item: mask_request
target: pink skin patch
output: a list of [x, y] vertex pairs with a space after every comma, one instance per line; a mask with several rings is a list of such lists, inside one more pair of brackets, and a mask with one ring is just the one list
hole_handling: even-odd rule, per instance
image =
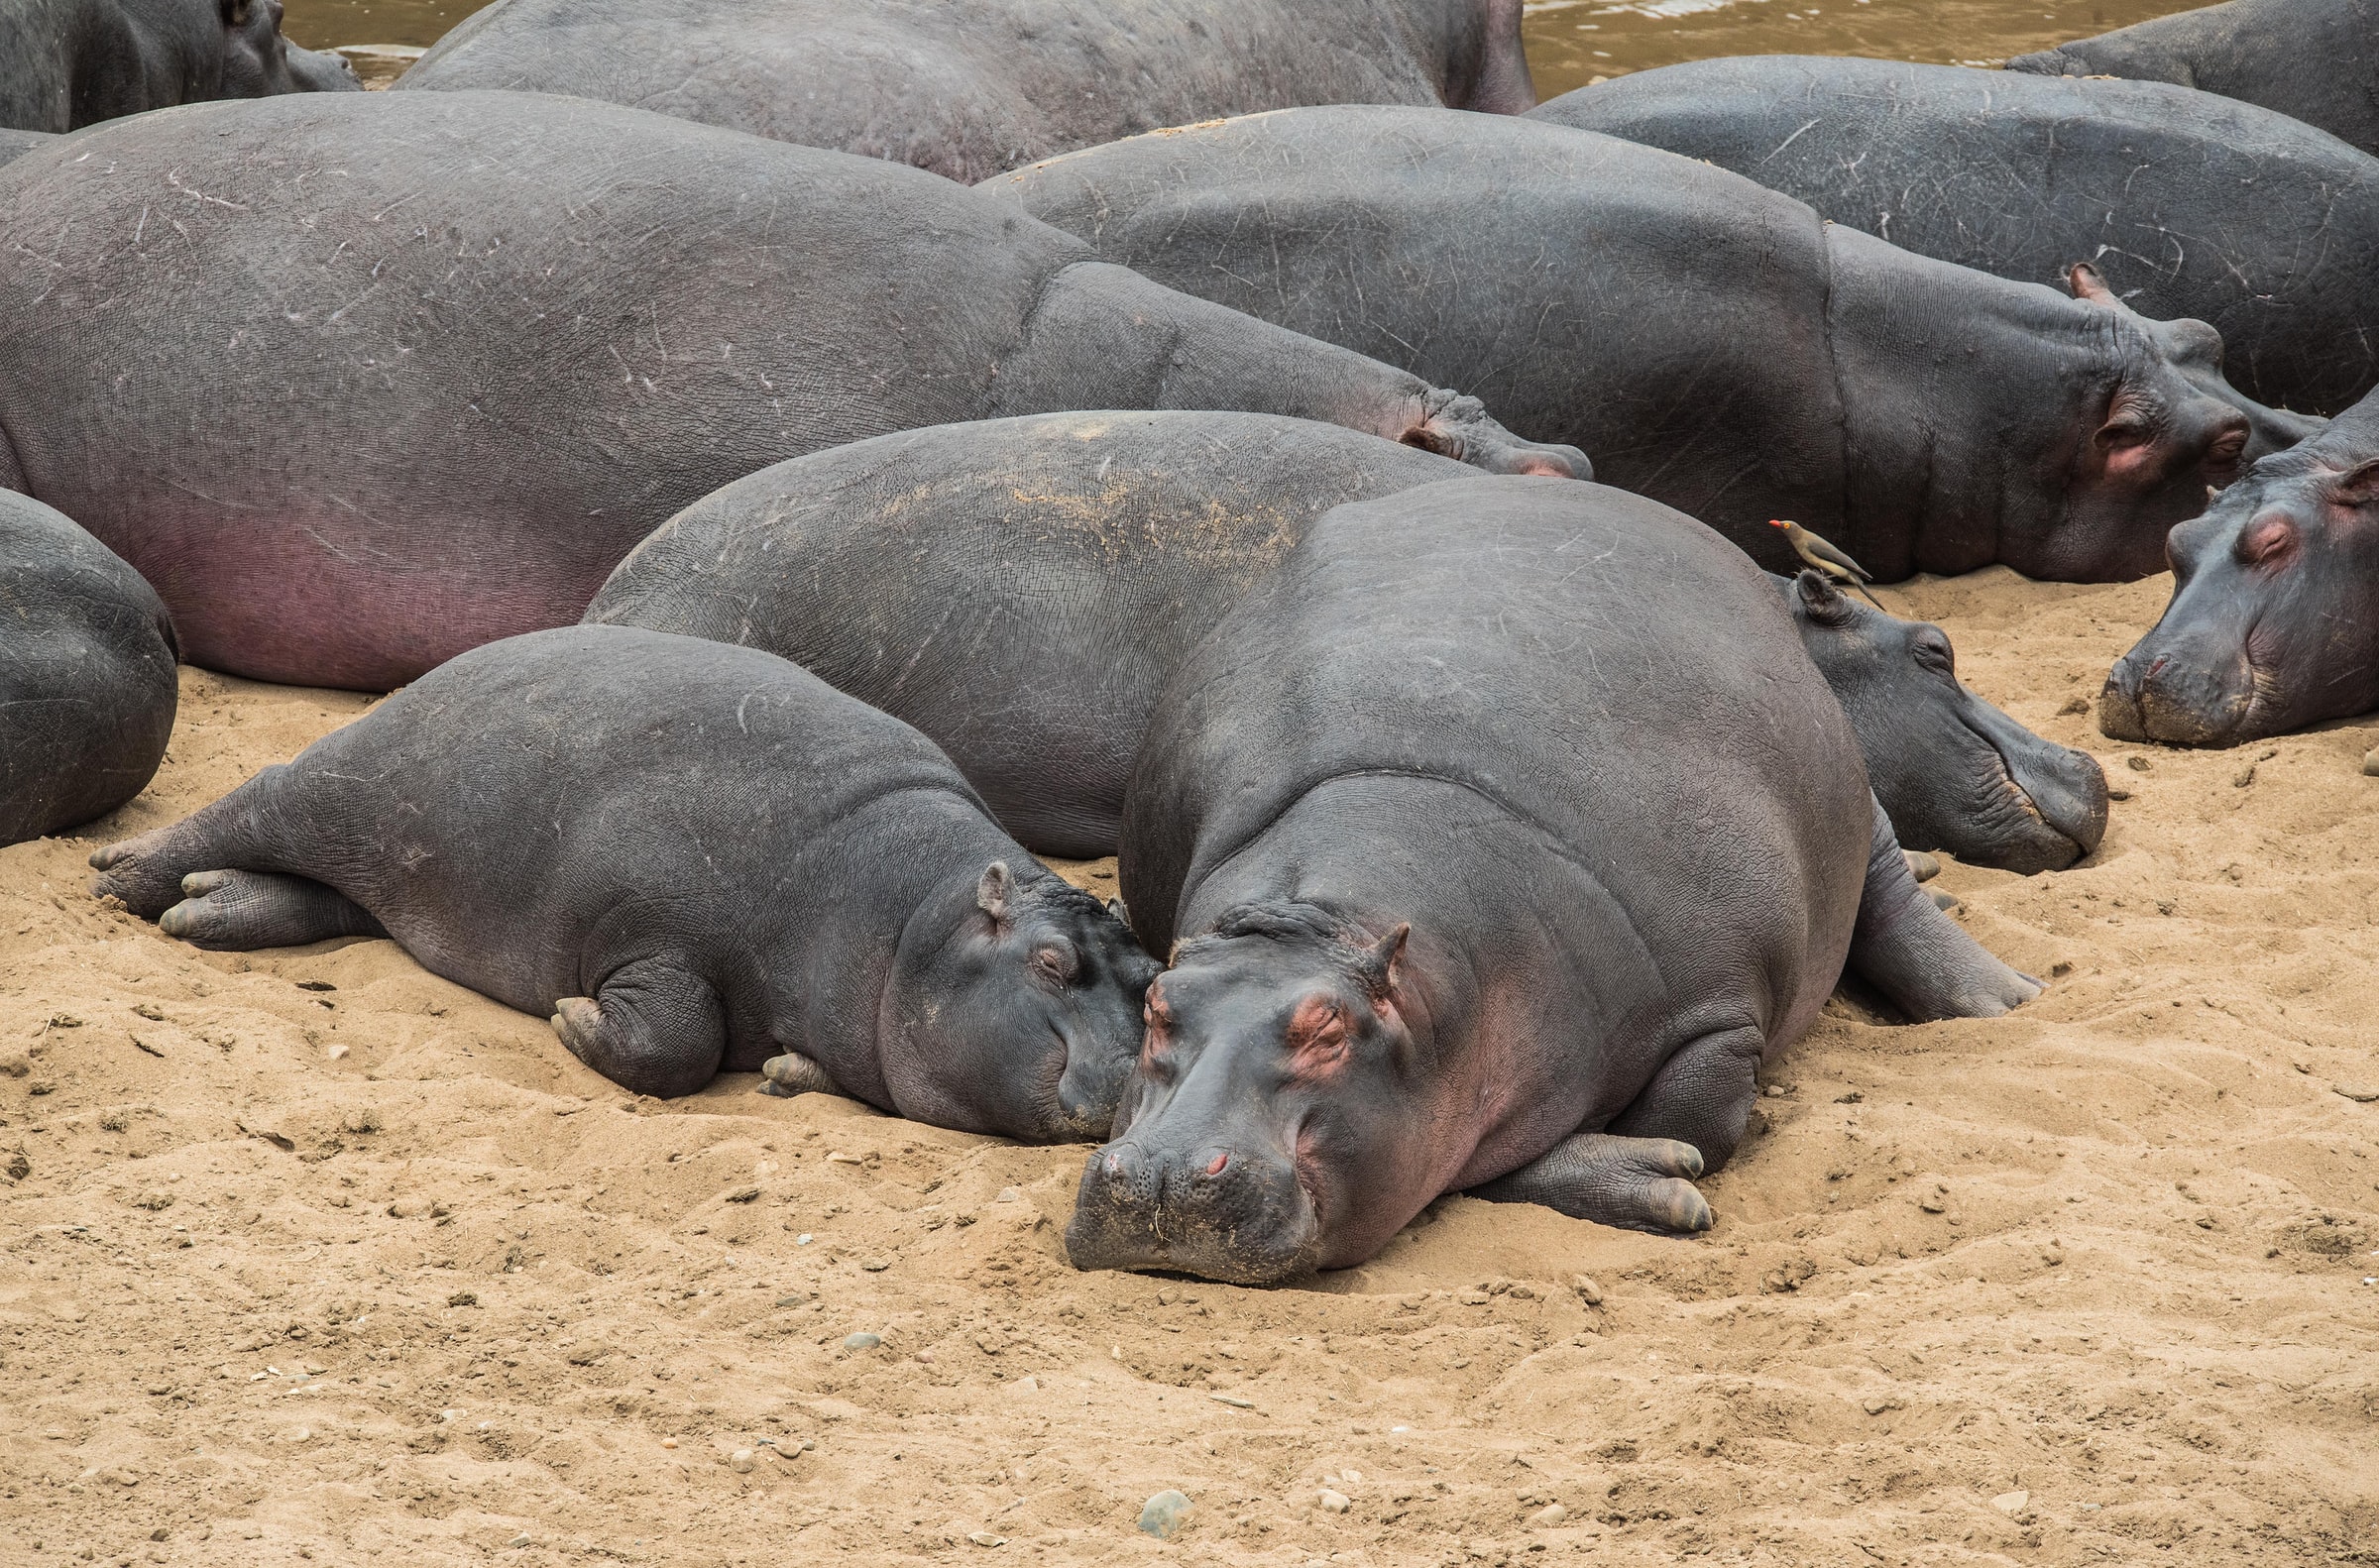
[[1334, 998], [1314, 994], [1302, 1000], [1291, 1017], [1284, 1042], [1290, 1055], [1289, 1072], [1294, 1079], [1308, 1081], [1335, 1076], [1342, 1072], [1349, 1058], [1346, 1021]]

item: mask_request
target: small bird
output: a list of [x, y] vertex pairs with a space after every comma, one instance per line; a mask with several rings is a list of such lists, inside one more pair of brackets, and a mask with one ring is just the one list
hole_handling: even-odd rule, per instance
[[1880, 609], [1880, 603], [1863, 586], [1872, 581], [1871, 576], [1851, 557], [1825, 539], [1794, 521], [1770, 518], [1770, 525], [1781, 529], [1794, 553], [1802, 562], [1834, 581], [1854, 590]]

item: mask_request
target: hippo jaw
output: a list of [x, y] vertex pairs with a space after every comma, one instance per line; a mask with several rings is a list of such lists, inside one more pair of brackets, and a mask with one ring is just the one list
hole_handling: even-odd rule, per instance
[[2109, 799], [2103, 771], [2095, 758], [2037, 735], [1978, 697], [1960, 718], [1988, 753], [1989, 784], [1996, 796], [1965, 824], [1973, 830], [1966, 841], [1927, 846], [1946, 848], [1962, 860], [2027, 875], [2066, 868], [2094, 851], [2102, 840], [2108, 821]]
[[2280, 731], [2263, 698], [2269, 682], [2254, 666], [2243, 643], [2230, 656], [2191, 660], [2158, 650], [2153, 632], [2112, 666], [2099, 696], [2097, 727], [2111, 738], [2216, 749], [2239, 744]]
[[1270, 1286], [1298, 1279], [1319, 1268], [1322, 1228], [1311, 1194], [1291, 1166], [1257, 1152], [1219, 1147], [1203, 1158], [1175, 1159], [1166, 1150], [1137, 1144], [1128, 1138], [1095, 1151], [1086, 1164], [1065, 1245], [1076, 1269], [1175, 1272], [1236, 1285]]

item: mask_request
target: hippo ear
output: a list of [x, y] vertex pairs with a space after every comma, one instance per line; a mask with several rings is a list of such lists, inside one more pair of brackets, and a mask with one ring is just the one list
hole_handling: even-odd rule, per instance
[[1814, 623], [1830, 627], [1842, 626], [1856, 617], [1857, 606], [1837, 590], [1829, 579], [1815, 570], [1804, 570], [1798, 575], [1795, 585], [1803, 611]]
[[2371, 459], [2360, 464], [2341, 475], [2330, 488], [2330, 498], [2335, 504], [2358, 508], [2379, 503], [2379, 459]]
[[1411, 931], [1410, 923], [1399, 923], [1391, 932], [1367, 952], [1362, 967], [1367, 988], [1376, 1000], [1386, 1000], [1392, 995], [1399, 978], [1399, 967]]
[[1005, 861], [995, 860], [987, 865], [978, 882], [976, 893], [976, 905], [997, 924], [1006, 921], [1008, 904], [1013, 887], [1013, 879]]
[[2073, 295], [2077, 299], [2125, 314], [2135, 314], [2131, 307], [2111, 290], [2098, 271], [2089, 263], [2075, 263], [2067, 270], [2067, 283]]

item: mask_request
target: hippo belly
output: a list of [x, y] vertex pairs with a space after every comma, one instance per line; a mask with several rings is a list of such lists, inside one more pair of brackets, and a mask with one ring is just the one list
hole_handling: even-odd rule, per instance
[[2379, 162], [2284, 113], [2163, 82], [2101, 81], [1862, 59], [1767, 56], [1679, 64], [1577, 90], [1539, 107], [1533, 117], [1705, 159], [1809, 204], [1825, 216], [1922, 254], [2026, 281], [2055, 281], [2077, 261], [2094, 264], [2116, 291], [2147, 316], [2204, 319], [2221, 333], [2226, 377], [2254, 400], [2330, 414], [2379, 382], [2379, 344], [2370, 331], [2369, 301], [2379, 290]]
[[455, 29], [397, 81], [396, 91], [501, 88], [597, 98], [773, 138], [907, 163], [969, 183], [1037, 159], [1174, 124], [1302, 104], [1351, 102], [1440, 105], [1514, 114], [1535, 102], [1522, 47], [1519, 0], [1140, 0], [1122, 9], [1104, 0], [952, 0], [930, 5], [874, 0], [689, 0], [662, 7], [631, 0], [500, 0]]

